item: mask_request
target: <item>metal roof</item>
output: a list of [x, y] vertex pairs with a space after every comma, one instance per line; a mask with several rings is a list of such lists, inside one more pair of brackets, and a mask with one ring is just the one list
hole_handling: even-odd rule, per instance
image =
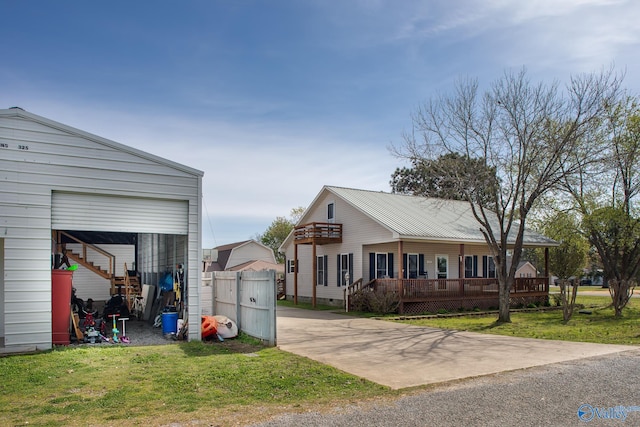
[[18, 118], [25, 119], [74, 135], [87, 139], [112, 148], [116, 150], [128, 153], [148, 160], [163, 165], [200, 177], [204, 176], [204, 172], [176, 162], [157, 156], [135, 148], [113, 141], [61, 123], [46, 118], [27, 111], [19, 107], [12, 107], [8, 109], [0, 109], [0, 117]]
[[[326, 186], [325, 189], [339, 197], [372, 219], [396, 234], [398, 238], [409, 239], [485, 244], [485, 240], [480, 230], [480, 226], [473, 214], [469, 203], [465, 201], [448, 200], [415, 196], [338, 187]], [[556, 246], [557, 242], [533, 231], [527, 230], [524, 237], [524, 246]], [[511, 238], [509, 243], [514, 243], [516, 238]], [[514, 229], [517, 230], [518, 224], [514, 224]], [[497, 229], [497, 217], [495, 223]]]

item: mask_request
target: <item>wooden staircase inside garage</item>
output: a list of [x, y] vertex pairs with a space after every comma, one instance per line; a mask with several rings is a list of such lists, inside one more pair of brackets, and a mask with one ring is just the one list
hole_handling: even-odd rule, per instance
[[[124, 265], [125, 276], [117, 276], [115, 273], [115, 256], [112, 254], [94, 245], [85, 242], [63, 231], [57, 231], [56, 242], [61, 242], [63, 237], [76, 243], [82, 246], [79, 254], [70, 249], [66, 248], [66, 244], [59, 244], [58, 252], [64, 254], [70, 260], [74, 261], [99, 276], [110, 281], [110, 296], [119, 295], [124, 298], [130, 311], [133, 306], [133, 302], [136, 298], [141, 297], [142, 292], [140, 280], [137, 274], [133, 275], [129, 275], [126, 262]], [[89, 254], [92, 259], [100, 259], [103, 261], [98, 265], [89, 259]]]

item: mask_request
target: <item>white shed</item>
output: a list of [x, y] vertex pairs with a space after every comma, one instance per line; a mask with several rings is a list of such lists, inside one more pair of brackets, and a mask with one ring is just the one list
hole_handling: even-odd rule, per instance
[[[186, 311], [189, 324], [200, 324], [201, 244], [201, 205], [203, 172], [41, 117], [18, 108], [0, 110], [0, 176], [2, 183], [0, 190], [0, 352], [18, 351], [25, 348], [48, 349], [52, 347], [52, 299], [51, 270], [56, 249], [62, 242], [81, 247], [85, 244], [104, 249], [115, 248], [111, 262], [116, 273], [124, 271], [124, 262], [128, 263], [128, 269], [137, 271], [142, 282], [155, 285], [165, 271], [175, 269], [177, 264], [183, 264], [185, 269]], [[190, 328], [189, 340], [200, 340], [200, 328]], [[108, 281], [103, 293], [113, 293], [113, 280]]]

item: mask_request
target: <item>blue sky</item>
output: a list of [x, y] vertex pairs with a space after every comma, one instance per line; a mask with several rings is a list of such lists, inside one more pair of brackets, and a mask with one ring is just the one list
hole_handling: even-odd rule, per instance
[[410, 113], [431, 97], [450, 90], [457, 77], [476, 77], [486, 86], [508, 70], [526, 67], [533, 80], [566, 82], [571, 74], [596, 71], [613, 65], [626, 73], [625, 86], [636, 94], [640, 88], [640, 4], [637, 0], [422, 1], [400, 0], [295, 0], [119, 1], [0, 1], [0, 108], [19, 106], [31, 112], [204, 171], [203, 246], [210, 247], [245, 240], [265, 231], [277, 216], [288, 216], [292, 208], [309, 204], [324, 185], [388, 191], [391, 173], [405, 163], [389, 154], [388, 146], [402, 142], [402, 133], [411, 127]]

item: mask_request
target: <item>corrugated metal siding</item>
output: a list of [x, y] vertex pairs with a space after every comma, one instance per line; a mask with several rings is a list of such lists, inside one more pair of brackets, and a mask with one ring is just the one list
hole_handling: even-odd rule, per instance
[[4, 341], [5, 331], [4, 321], [5, 317], [5, 283], [4, 260], [4, 250], [5, 242], [4, 238], [0, 238], [0, 340]]
[[[51, 348], [51, 208], [52, 192], [127, 197], [136, 204], [139, 199], [167, 201], [161, 205], [171, 210], [167, 222], [156, 216], [159, 212], [145, 212], [146, 224], [155, 223], [154, 227], [142, 228], [143, 223], [126, 224], [127, 219], [122, 210], [115, 212], [115, 218], [105, 218], [105, 226], [97, 229], [107, 232], [106, 226], [117, 231], [133, 230], [139, 232], [185, 234], [180, 256], [188, 259], [188, 271], [190, 323], [199, 323], [199, 295], [201, 248], [201, 172], [28, 113], [0, 109], [0, 177], [4, 185], [0, 189], [0, 234], [5, 238], [5, 309], [4, 324], [5, 346], [32, 344], [42, 349]], [[78, 229], [77, 224], [57, 222], [59, 228]], [[199, 339], [199, 331], [190, 331], [189, 339]], [[98, 213], [90, 207], [84, 206], [96, 219]], [[146, 208], [159, 208], [157, 203], [147, 204]], [[177, 224], [168, 224], [179, 217]], [[58, 210], [58, 219], [64, 218]], [[74, 220], [83, 221], [77, 215]]]

